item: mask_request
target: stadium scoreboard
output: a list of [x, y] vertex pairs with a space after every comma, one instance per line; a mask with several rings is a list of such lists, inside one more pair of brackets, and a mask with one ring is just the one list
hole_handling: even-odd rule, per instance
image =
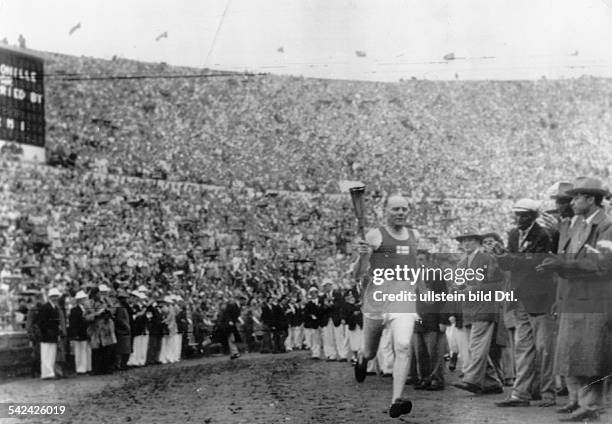
[[44, 62], [42, 58], [15, 49], [0, 47], [0, 140], [1, 150], [5, 152], [10, 149], [11, 153], [28, 160], [44, 162], [45, 132], [44, 87]]

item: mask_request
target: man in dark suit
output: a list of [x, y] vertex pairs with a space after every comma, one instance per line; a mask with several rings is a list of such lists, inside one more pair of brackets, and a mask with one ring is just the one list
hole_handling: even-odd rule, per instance
[[[470, 359], [461, 382], [453, 386], [473, 393], [486, 394], [494, 394], [503, 393], [503, 388], [498, 371], [499, 367], [500, 353], [496, 349], [492, 349], [499, 312], [495, 302], [482, 300], [474, 301], [467, 301], [462, 304], [464, 324], [471, 326], [469, 343]], [[497, 264], [494, 257], [481, 251], [482, 236], [473, 229], [455, 238], [460, 243], [464, 253], [457, 266], [454, 284], [463, 287], [463, 291], [467, 298], [470, 292], [481, 296], [499, 289], [502, 282], [497, 271]], [[460, 273], [465, 276], [470, 275], [482, 275], [483, 278], [459, 278]]]
[[[571, 231], [577, 221], [582, 220], [583, 217], [575, 215], [571, 205], [572, 197], [568, 193], [573, 187], [572, 183], [564, 181], [556, 183], [546, 191], [555, 202], [555, 209], [540, 214], [537, 222], [549, 232], [553, 241], [553, 246], [556, 253], [561, 253], [569, 240]], [[556, 411], [560, 413], [570, 413], [577, 408], [578, 402], [578, 395], [574, 392], [570, 392], [562, 376], [556, 376], [558, 388], [556, 392], [557, 396], [562, 395], [568, 395], [568, 403]], [[557, 288], [556, 300], [552, 308], [553, 316], [555, 319], [555, 335], [558, 327], [558, 319], [557, 306], [562, 303], [563, 294], [566, 291], [567, 281], [556, 274], [552, 277], [555, 279]]]
[[362, 326], [363, 328], [363, 317], [360, 304], [356, 303], [356, 299], [358, 298], [358, 294], [355, 290], [351, 289], [346, 291], [345, 298], [346, 302], [345, 317], [346, 325], [347, 329], [348, 349], [351, 356], [351, 364], [354, 365], [357, 363], [357, 357], [358, 353], [361, 349], [363, 341]]
[[[415, 331], [413, 338], [415, 342], [417, 366], [421, 371], [422, 379], [419, 383], [415, 384], [415, 389], [435, 391], [444, 389], [444, 358], [446, 325], [448, 321], [447, 315], [443, 313], [443, 301], [425, 301], [420, 298], [428, 293], [446, 293], [446, 282], [442, 279], [417, 281], [417, 299], [416, 308], [421, 320]], [[432, 259], [430, 253], [426, 250], [419, 250], [417, 254], [417, 266], [432, 267]]]
[[76, 305], [70, 310], [68, 334], [70, 340], [73, 348], [75, 359], [75, 369], [78, 374], [84, 374], [91, 371], [91, 348], [88, 340], [87, 329], [89, 324], [85, 317], [86, 308], [85, 303], [88, 297], [84, 291], [80, 290], [75, 296]]
[[132, 352], [132, 338], [131, 329], [133, 325], [133, 313], [131, 308], [127, 301], [128, 297], [128, 293], [123, 289], [119, 289], [117, 295], [117, 302], [115, 310], [114, 319], [115, 333], [117, 340], [117, 344], [115, 350], [115, 367], [120, 370], [124, 370], [127, 369], [127, 363]]
[[146, 307], [147, 311], [145, 315], [150, 323], [150, 331], [147, 349], [146, 365], [155, 364], [159, 362], [159, 354], [161, 347], [161, 342], [164, 332], [163, 318], [161, 312], [161, 308], [157, 301], [156, 302], [153, 298]]
[[555, 372], [565, 377], [569, 392], [577, 393], [577, 408], [565, 408], [564, 413], [573, 412], [571, 416], [559, 420], [566, 422], [598, 421], [600, 412], [605, 408], [605, 377], [612, 374], [612, 299], [612, 261], [609, 248], [612, 244], [612, 219], [606, 214], [601, 201], [610, 194], [599, 179], [582, 177], [576, 180], [568, 193], [573, 197], [571, 205], [576, 215], [580, 217], [569, 231], [569, 237], [562, 233], [560, 239], [568, 240], [559, 249], [559, 255], [545, 259], [537, 269], [543, 271], [555, 271], [568, 282], [559, 309], [560, 314], [559, 331], [555, 355]]
[[241, 342], [240, 334], [237, 328], [240, 320], [241, 310], [240, 304], [238, 298], [235, 297], [229, 301], [221, 312], [219, 319], [219, 325], [222, 330], [221, 332], [224, 340], [228, 347], [230, 355], [230, 359], [235, 359], [241, 356], [235, 342]]
[[327, 361], [336, 361], [338, 358], [338, 353], [336, 347], [336, 341], [334, 335], [334, 324], [332, 315], [334, 314], [334, 296], [333, 283], [331, 279], [325, 278], [322, 284], [322, 292], [320, 301], [322, 306], [322, 333], [323, 351]]
[[333, 330], [334, 334], [334, 339], [337, 355], [337, 359], [342, 362], [347, 361], [348, 353], [346, 321], [346, 313], [347, 307], [342, 290], [338, 289], [333, 291], [333, 298], [334, 298], [331, 310], [331, 317], [334, 328]]
[[30, 345], [32, 348], [32, 377], [39, 377], [41, 368], [40, 361], [40, 336], [41, 338], [40, 330], [37, 324], [37, 317], [41, 307], [44, 305], [41, 293], [37, 293], [27, 313], [26, 326], [27, 335], [30, 341]]
[[263, 334], [262, 344], [261, 349], [261, 353], [271, 353], [273, 349], [272, 334], [272, 330], [274, 326], [273, 307], [272, 303], [273, 301], [272, 296], [268, 296], [262, 305], [261, 310], [261, 318]]
[[187, 311], [185, 302], [182, 297], [176, 295], [177, 303], [177, 307], [178, 311], [176, 316], [177, 326], [177, 331], [181, 336], [181, 345], [180, 354], [181, 358], [183, 358], [190, 354], [189, 349], [189, 323], [187, 315]]
[[311, 287], [308, 291], [308, 301], [305, 306], [304, 311], [304, 325], [307, 339], [311, 350], [311, 359], [322, 359], [322, 349], [321, 330], [320, 328], [322, 311], [321, 308], [319, 294], [319, 290], [315, 287]]
[[281, 296], [279, 299], [274, 301], [272, 307], [272, 314], [274, 326], [273, 325], [272, 334], [273, 348], [272, 353], [285, 353], [285, 347], [284, 343], [287, 337], [288, 326], [288, 319], [286, 315], [286, 311], [288, 306], [286, 296]]
[[60, 333], [60, 311], [58, 303], [60, 296], [60, 292], [55, 288], [51, 288], [48, 293], [48, 300], [40, 309], [35, 322], [40, 330], [41, 369], [41, 379], [50, 379], [55, 378], [55, 366], [57, 351], [57, 346]]
[[535, 269], [547, 254], [555, 250], [549, 233], [536, 222], [539, 211], [539, 202], [529, 199], [520, 199], [513, 207], [517, 226], [509, 232], [507, 251], [499, 254], [497, 258], [501, 268], [511, 271], [511, 287], [515, 292], [518, 302], [514, 302], [516, 327], [515, 337], [516, 376], [511, 395], [508, 399], [495, 404], [500, 407], [529, 406], [532, 397], [542, 397], [539, 406], [555, 406], [555, 385], [553, 372], [554, 322], [551, 311], [555, 298], [556, 288], [552, 272], [538, 273]]

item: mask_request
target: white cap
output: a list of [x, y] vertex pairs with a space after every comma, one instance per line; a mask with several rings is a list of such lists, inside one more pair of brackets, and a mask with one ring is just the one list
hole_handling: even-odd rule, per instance
[[540, 203], [532, 199], [524, 198], [519, 200], [513, 205], [512, 210], [514, 212], [539, 212]]
[[76, 293], [75, 298], [75, 300], [84, 299], [88, 297], [86, 293], [82, 290], [80, 290]]
[[110, 288], [105, 284], [100, 284], [98, 288], [100, 292], [110, 292]]
[[61, 296], [61, 295], [60, 291], [56, 288], [51, 288], [48, 293], [48, 297], [55, 296]]
[[147, 292], [149, 291], [147, 287], [143, 285], [140, 285], [137, 290], [140, 292]]
[[327, 278], [323, 279], [323, 280], [321, 285], [324, 286], [330, 284], [328, 285], [333, 285], [333, 283], [332, 279], [328, 278]]
[[147, 299], [147, 298], [146, 294], [145, 294], [141, 292], [136, 292], [136, 296], [141, 299]]

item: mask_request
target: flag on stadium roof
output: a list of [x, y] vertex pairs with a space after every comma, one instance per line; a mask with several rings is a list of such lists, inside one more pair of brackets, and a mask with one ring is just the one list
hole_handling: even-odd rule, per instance
[[168, 32], [166, 31], [158, 35], [155, 39], [156, 42], [161, 40], [163, 38], [168, 38]]

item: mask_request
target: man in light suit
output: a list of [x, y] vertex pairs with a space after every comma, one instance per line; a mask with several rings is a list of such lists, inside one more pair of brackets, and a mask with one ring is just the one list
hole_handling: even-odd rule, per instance
[[536, 221], [539, 214], [539, 202], [531, 199], [519, 199], [512, 208], [517, 226], [509, 232], [507, 251], [496, 256], [500, 267], [511, 272], [511, 287], [515, 292], [518, 302], [509, 303], [514, 309], [516, 326], [515, 340], [516, 375], [511, 396], [507, 399], [495, 404], [499, 407], [529, 406], [532, 396], [541, 398], [540, 406], [555, 406], [555, 387], [553, 371], [554, 331], [554, 320], [552, 314], [552, 308], [555, 298], [556, 288], [552, 273], [535, 272], [535, 267], [544, 259], [544, 255], [555, 251], [551, 237]]
[[604, 378], [612, 373], [612, 290], [612, 256], [603, 248], [612, 241], [612, 219], [606, 215], [602, 207], [602, 200], [610, 194], [599, 179], [580, 177], [573, 183], [573, 189], [567, 192], [573, 197], [571, 204], [575, 214], [583, 218], [575, 222], [568, 238], [566, 234], [560, 234], [560, 240], [566, 240], [559, 255], [545, 259], [538, 269], [544, 272], [550, 270], [555, 271], [567, 281], [566, 291], [561, 298], [559, 331], [555, 359], [555, 370], [557, 374], [565, 376], [568, 390], [577, 392], [578, 408], [568, 417], [559, 421], [566, 422], [598, 421], [600, 412], [604, 409]]
[[[500, 364], [501, 350], [494, 344], [496, 328], [499, 312], [495, 302], [489, 301], [467, 301], [462, 304], [463, 310], [464, 324], [471, 326], [469, 346], [470, 360], [461, 382], [454, 384], [455, 387], [477, 394], [496, 394], [503, 393], [503, 387], [500, 377]], [[481, 280], [475, 279], [461, 281], [455, 276], [455, 285], [466, 287], [463, 290], [467, 298], [469, 292], [485, 294], [500, 289], [502, 279], [493, 256], [482, 252], [481, 245], [483, 237], [477, 231], [471, 230], [455, 238], [461, 243], [464, 253], [457, 266], [457, 270], [471, 270], [475, 274], [481, 274], [485, 277]]]

